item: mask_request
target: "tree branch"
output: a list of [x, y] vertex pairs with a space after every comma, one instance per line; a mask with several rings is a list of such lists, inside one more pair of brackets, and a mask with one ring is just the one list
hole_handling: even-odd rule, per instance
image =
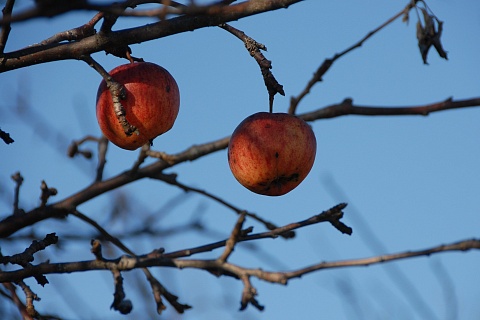
[[127, 91], [123, 85], [118, 82], [98, 63], [90, 56], [81, 57], [85, 62], [102, 76], [110, 92], [113, 105], [114, 112], [116, 117], [118, 121], [122, 127], [126, 136], [130, 136], [135, 133], [135, 134], [139, 134], [138, 129], [134, 126], [130, 124], [126, 118], [126, 112], [124, 107], [120, 101], [126, 99]]
[[443, 101], [429, 104], [414, 106], [405, 106], [395, 107], [381, 106], [377, 107], [369, 106], [355, 106], [352, 99], [345, 99], [343, 102], [325, 107], [312, 112], [302, 114], [298, 116], [306, 121], [313, 121], [321, 119], [333, 118], [348, 115], [379, 116], [419, 115], [426, 116], [432, 113], [447, 110], [480, 106], [480, 97], [476, 98], [461, 100], [453, 100], [451, 97]]
[[410, 10], [416, 6], [416, 3], [420, 0], [413, 0], [403, 9], [378, 27], [371, 31], [359, 41], [350, 47], [341, 52], [336, 54], [330, 59], [325, 59], [323, 63], [319, 67], [316, 71], [311, 79], [301, 93], [296, 97], [291, 97], [289, 110], [288, 113], [295, 114], [297, 107], [300, 102], [310, 91], [317, 82], [321, 82], [324, 74], [328, 71], [335, 61], [353, 50], [362, 46], [364, 42], [378, 32], [401, 16], [405, 16]]
[[250, 54], [256, 61], [260, 68], [264, 81], [266, 87], [269, 95], [269, 112], [272, 113], [273, 111], [273, 106], [274, 96], [278, 93], [284, 96], [285, 94], [282, 86], [278, 82], [271, 71], [272, 65], [271, 61], [265, 58], [265, 57], [260, 50], [267, 50], [266, 46], [256, 41], [252, 38], [248, 36], [243, 32], [227, 24], [221, 24], [220, 27], [225, 30], [232, 34], [244, 42], [246, 48]]
[[[191, 308], [189, 305], [178, 302], [178, 297], [170, 293], [152, 274], [149, 269], [143, 266], [142, 270], [152, 288], [153, 295], [157, 305], [157, 311], [159, 314], [166, 309], [161, 297], [163, 295], [169, 302], [179, 313], [183, 313], [187, 309]], [[112, 243], [126, 253], [132, 256], [136, 256], [135, 253], [116, 237], [112, 236], [108, 231], [101, 226], [95, 221], [77, 210], [72, 213], [73, 214], [80, 219], [89, 224], [101, 233], [105, 238], [107, 240]], [[123, 287], [117, 287], [117, 281], [116, 283], [115, 295], [117, 295], [117, 290], [122, 290], [118, 292], [119, 297], [114, 299], [113, 307], [123, 313], [122, 310], [130, 312], [131, 301], [122, 299], [124, 298]], [[94, 253], [98, 261], [104, 261], [103, 257], [101, 257], [101, 248], [100, 243], [94, 241], [92, 244], [92, 253]], [[114, 274], [115, 282], [118, 275], [121, 279], [120, 270], [116, 269], [111, 270]]]
[[[0, 54], [3, 54], [11, 29], [10, 23], [7, 23], [1, 26], [0, 35]], [[16, 0], [7, 0], [4, 8], [2, 9], [3, 17], [2, 19], [6, 19], [6, 20], [10, 19], [15, 1]]]
[[161, 21], [134, 28], [106, 33], [99, 33], [80, 40], [69, 43], [64, 43], [50, 44], [28, 48], [4, 54], [0, 58], [0, 73], [33, 65], [55, 61], [70, 59], [78, 60], [95, 52], [109, 51], [117, 47], [122, 47], [131, 44], [135, 44], [205, 27], [213, 26], [265, 12], [285, 8], [302, 0], [271, 0], [267, 1], [259, 0], [251, 0], [228, 6], [224, 6], [216, 10], [214, 15], [209, 14], [190, 16], [188, 15]]
[[[0, 222], [0, 238], [6, 237], [26, 227], [43, 220], [51, 218], [63, 218], [77, 206], [90, 200], [104, 193], [132, 182], [145, 178], [154, 178], [165, 169], [187, 161], [191, 161], [220, 150], [227, 148], [230, 137], [226, 137], [215, 141], [189, 147], [184, 151], [174, 155], [169, 155], [160, 152], [148, 151], [148, 155], [160, 158], [157, 162], [134, 171], [128, 170], [105, 181], [97, 181], [84, 189], [61, 201], [44, 207], [36, 208], [22, 215], [11, 215]], [[463, 100], [448, 99], [442, 102], [425, 105], [405, 107], [385, 107], [353, 106], [351, 99], [347, 99], [340, 103], [299, 115], [299, 117], [307, 121], [311, 121], [348, 115], [390, 116], [407, 115], [424, 115], [445, 110], [480, 106], [480, 97]]]
[[0, 282], [20, 281], [38, 274], [57, 274], [79, 272], [93, 270], [111, 270], [115, 268], [119, 271], [129, 271], [137, 268], [154, 267], [170, 267], [182, 269], [189, 268], [207, 270], [215, 270], [221, 274], [225, 275], [234, 276], [239, 278], [244, 275], [252, 276], [272, 283], [287, 284], [289, 279], [298, 278], [302, 276], [319, 270], [345, 267], [366, 266], [421, 256], [428, 256], [442, 252], [457, 251], [480, 250], [480, 239], [470, 239], [449, 244], [436, 246], [431, 248], [414, 251], [409, 251], [366, 258], [328, 262], [323, 262], [307, 267], [291, 271], [283, 272], [276, 272], [266, 271], [259, 269], [251, 269], [242, 267], [229, 263], [224, 263], [217, 260], [179, 259], [166, 258], [166, 256], [156, 257], [151, 257], [151, 255], [137, 256], [136, 257], [126, 256], [111, 260], [94, 260], [65, 263], [42, 263], [27, 269], [0, 272]]
[[[267, 229], [272, 230], [278, 228], [275, 224], [271, 222], [266, 220], [254, 213], [243, 210], [222, 199], [221, 198], [206, 191], [197, 188], [191, 187], [179, 182], [175, 174], [168, 174], [159, 173], [154, 176], [154, 178], [172, 185], [174, 185], [180, 188], [186, 192], [194, 192], [200, 194], [217, 202], [232, 210], [237, 214], [240, 215], [244, 214], [249, 217], [263, 224]], [[291, 238], [295, 237], [295, 233], [293, 231], [281, 235], [286, 238]]]
[[5, 144], [10, 144], [14, 142], [15, 141], [11, 138], [10, 134], [0, 129], [0, 139], [2, 139], [3, 140]]

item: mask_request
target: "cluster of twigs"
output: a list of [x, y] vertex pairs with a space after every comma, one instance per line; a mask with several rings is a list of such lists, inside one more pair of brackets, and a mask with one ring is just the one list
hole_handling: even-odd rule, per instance
[[[428, 249], [361, 259], [320, 263], [296, 270], [281, 272], [249, 268], [228, 262], [237, 243], [278, 237], [293, 238], [297, 230], [309, 225], [327, 222], [343, 234], [351, 234], [353, 230], [341, 221], [346, 204], [340, 204], [304, 220], [281, 226], [266, 220], [259, 215], [237, 207], [226, 200], [206, 191], [185, 185], [173, 174], [165, 174], [164, 170], [186, 161], [192, 161], [228, 147], [229, 137], [193, 146], [177, 154], [168, 154], [150, 149], [148, 145], [141, 149], [138, 159], [129, 170], [107, 179], [103, 178], [108, 143], [107, 139], [88, 136], [72, 143], [68, 151], [70, 157], [81, 155], [90, 159], [94, 153], [82, 147], [87, 140], [98, 143], [98, 165], [94, 181], [83, 189], [59, 201], [51, 203], [50, 199], [58, 192], [43, 181], [41, 187], [41, 205], [28, 211], [19, 208], [19, 198], [23, 177], [18, 173], [11, 177], [16, 183], [13, 213], [0, 221], [0, 237], [6, 238], [43, 220], [73, 216], [87, 223], [101, 235], [101, 239], [91, 240], [91, 251], [95, 259], [87, 261], [31, 263], [35, 260], [34, 254], [56, 243], [60, 239], [54, 234], [49, 234], [42, 240], [33, 242], [24, 252], [9, 256], [0, 256], [0, 262], [5, 265], [19, 265], [18, 269], [0, 272], [0, 281], [11, 293], [12, 299], [17, 298], [13, 284], [21, 288], [25, 295], [25, 304], [17, 304], [20, 310], [29, 317], [38, 317], [32, 302], [38, 298], [23, 280], [32, 277], [42, 286], [48, 283], [47, 274], [107, 270], [112, 273], [114, 285], [114, 299], [111, 307], [123, 314], [131, 312], [132, 304], [124, 292], [122, 273], [135, 269], [141, 269], [151, 287], [159, 314], [165, 309], [164, 298], [181, 314], [191, 306], [182, 303], [153, 276], [149, 267], [191, 268], [205, 270], [217, 276], [227, 276], [241, 280], [244, 286], [241, 298], [241, 310], [251, 305], [261, 310], [262, 306], [257, 299], [257, 291], [250, 278], [258, 278], [272, 283], [285, 284], [291, 279], [322, 269], [366, 265], [450, 251], [461, 251], [480, 248], [480, 240], [472, 239]], [[267, 89], [271, 109], [275, 93], [284, 94], [283, 88], [272, 74], [272, 64], [262, 53], [267, 47], [226, 22], [295, 4], [300, 0], [244, 1], [236, 4], [226, 0], [203, 6], [181, 4], [174, 1], [163, 0], [156, 9], [136, 10], [138, 6], [156, 1], [129, 0], [109, 5], [94, 5], [86, 1], [69, 1], [57, 6], [55, 1], [41, 0], [28, 10], [13, 15], [14, 0], [7, 0], [0, 23], [2, 30], [0, 34], [0, 72], [65, 59], [83, 60], [100, 74], [109, 85], [118, 118], [128, 136], [137, 130], [127, 122], [121, 102], [125, 89], [113, 80], [106, 70], [91, 57], [92, 53], [102, 51], [134, 61], [129, 45], [208, 26], [218, 26], [243, 41], [247, 50], [259, 66]], [[239, 216], [228, 239], [170, 253], [159, 247], [146, 254], [135, 253], [118, 238], [79, 210], [78, 206], [114, 189], [144, 178], [156, 179], [189, 192], [200, 194], [223, 205]], [[64, 31], [25, 49], [4, 53], [12, 23], [42, 16], [54, 16], [73, 10], [85, 10], [98, 11], [90, 21], [80, 27]], [[433, 44], [442, 57], [444, 52], [440, 45], [441, 23], [428, 9], [423, 1], [410, 1], [405, 8], [353, 45], [323, 62], [297, 97], [292, 97], [289, 112], [295, 115], [299, 103], [323, 77], [335, 61], [357, 48], [382, 29], [400, 17], [404, 17], [421, 2], [425, 21], [430, 25], [420, 28], [419, 44], [424, 62], [429, 48]], [[384, 107], [356, 106], [350, 98], [336, 104], [298, 115], [307, 121], [350, 115], [423, 115], [449, 109], [480, 106], [480, 97], [466, 100], [448, 100], [427, 105], [403, 107]], [[119, 16], [154, 16], [160, 18], [157, 23], [126, 30], [111, 31]], [[102, 252], [102, 241], [108, 241], [123, 251], [125, 255], [112, 259], [105, 258]], [[192, 259], [188, 257], [223, 247], [222, 253], [215, 259]], [[265, 227], [266, 231], [254, 234], [251, 227], [244, 227], [247, 219], [255, 220]], [[0, 130], [0, 137], [7, 143], [14, 142], [7, 133]], [[158, 159], [153, 164], [142, 165], [147, 157]], [[431, 25], [435, 19], [439, 24], [437, 29]], [[102, 20], [99, 32], [94, 28]]]

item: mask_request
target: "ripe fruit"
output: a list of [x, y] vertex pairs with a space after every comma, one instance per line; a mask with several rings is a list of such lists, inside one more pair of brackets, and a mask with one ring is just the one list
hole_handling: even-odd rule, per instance
[[231, 171], [237, 180], [245, 187], [253, 192], [264, 195], [277, 196], [288, 193], [300, 184], [309, 173], [313, 165], [316, 153], [316, 138], [310, 126], [303, 120], [290, 114], [259, 112], [248, 117], [240, 123], [232, 135], [228, 147], [228, 159]]
[[135, 133], [129, 136], [126, 135], [115, 114], [111, 94], [104, 79], [98, 89], [96, 110], [97, 120], [104, 135], [113, 143], [119, 147], [129, 150], [134, 150], [149, 142], [159, 135], [171, 129], [179, 112], [180, 97], [178, 87], [174, 79], [167, 70], [155, 64], [146, 62], [124, 64], [113, 69], [110, 73], [114, 80], [124, 86], [126, 90], [126, 98], [120, 101], [125, 110], [127, 121], [138, 129], [139, 134]]

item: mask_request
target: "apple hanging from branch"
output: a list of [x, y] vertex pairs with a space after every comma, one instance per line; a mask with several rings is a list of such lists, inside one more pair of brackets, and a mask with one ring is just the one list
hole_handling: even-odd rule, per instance
[[126, 134], [115, 113], [111, 93], [104, 79], [98, 88], [96, 110], [97, 121], [104, 135], [113, 143], [122, 149], [134, 150], [151, 141], [156, 137], [171, 129], [175, 121], [179, 111], [180, 98], [179, 91], [176, 81], [167, 70], [153, 63], [145, 62], [134, 62], [121, 65], [109, 72], [113, 79], [125, 87], [127, 96], [121, 102], [125, 111], [125, 117], [129, 124], [136, 127], [138, 131], [130, 135]]
[[278, 196], [286, 194], [295, 188], [303, 181], [310, 171], [314, 163], [316, 152], [316, 138], [310, 126], [304, 121], [296, 116], [284, 113], [259, 112], [248, 117], [240, 123], [231, 136], [228, 148], [228, 160], [230, 168], [235, 178], [245, 187], [255, 193], [271, 196]]

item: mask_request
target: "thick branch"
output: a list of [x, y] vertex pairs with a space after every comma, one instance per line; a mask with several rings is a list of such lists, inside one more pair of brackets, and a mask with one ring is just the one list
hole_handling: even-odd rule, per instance
[[180, 33], [210, 26], [217, 26], [223, 23], [236, 20], [253, 15], [286, 7], [302, 0], [272, 0], [268, 1], [258, 0], [249, 0], [235, 5], [219, 8], [214, 15], [183, 16], [146, 25], [139, 27], [112, 32], [107, 34], [99, 33], [76, 42], [52, 44], [23, 49], [0, 56], [0, 72], [3, 72], [32, 65], [60, 60], [73, 59], [80, 59], [93, 53], [103, 51], [108, 51], [114, 48], [131, 44], [135, 44], [160, 38]]

